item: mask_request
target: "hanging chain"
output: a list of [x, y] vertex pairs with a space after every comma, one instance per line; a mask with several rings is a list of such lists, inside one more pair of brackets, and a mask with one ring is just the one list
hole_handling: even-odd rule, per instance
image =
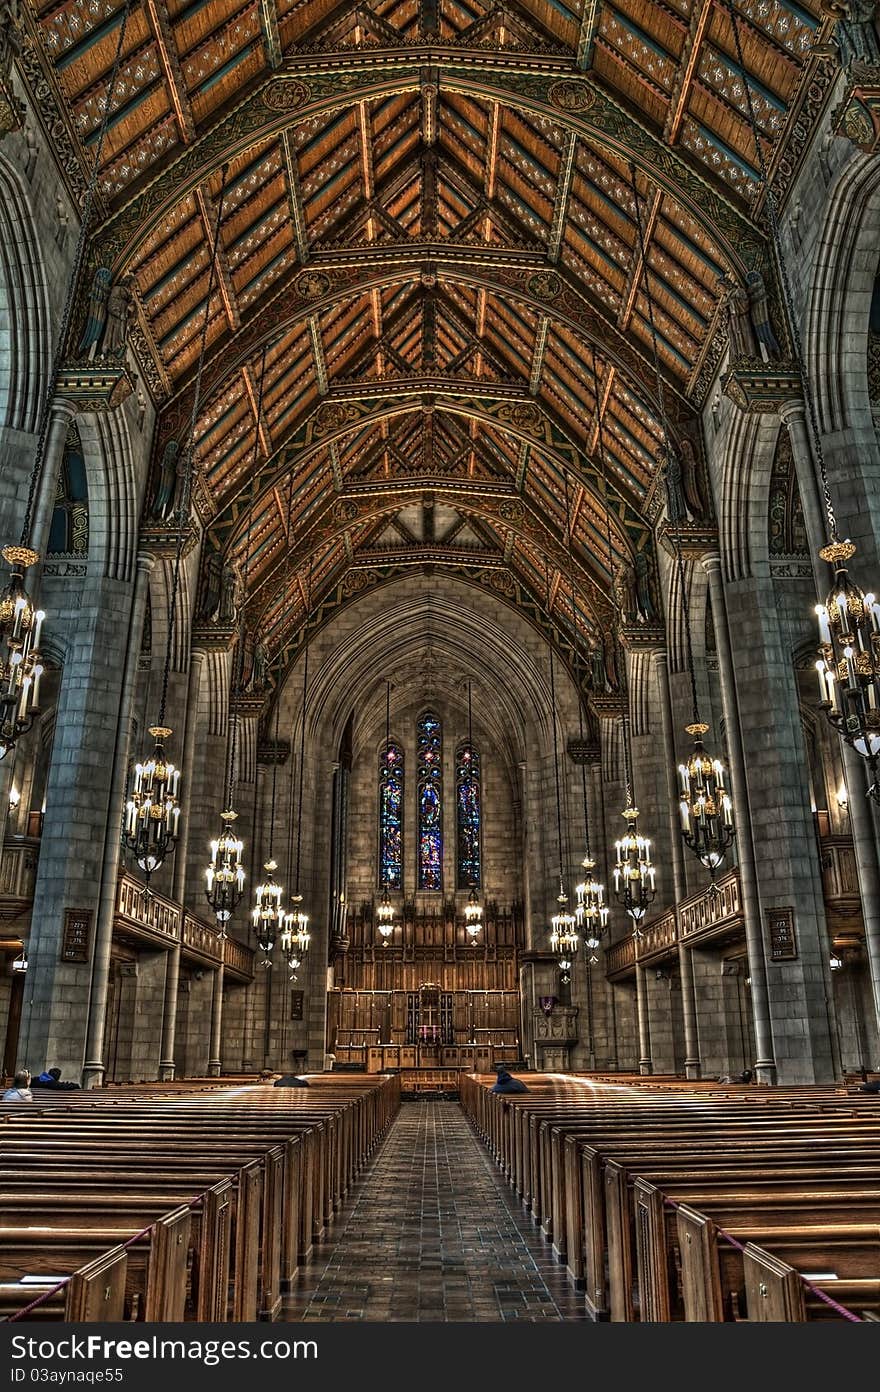
[[[474, 808], [474, 782], [475, 760], [472, 733], [472, 700], [471, 681], [468, 680], [467, 687], [468, 709], [468, 747], [470, 759], [469, 770], [469, 786], [471, 814]], [[470, 857], [472, 870], [475, 863], [479, 832], [473, 824], [473, 816], [471, 815], [471, 827], [469, 835], [470, 847]]]
[[[385, 745], [386, 767], [387, 765], [387, 756], [390, 743], [390, 703], [391, 685], [390, 681], [386, 680], [386, 734]], [[382, 875], [383, 893], [387, 898], [387, 881], [386, 864], [383, 857]]]
[[[256, 412], [255, 433], [249, 506], [248, 511], [248, 526], [242, 582], [243, 594], [239, 625], [239, 635], [231, 685], [231, 700], [241, 695], [248, 600], [248, 587], [253, 527], [253, 516], [256, 492], [257, 462], [264, 394], [267, 347], [264, 343], [262, 351], [260, 377]], [[230, 711], [230, 735], [226, 782], [225, 807], [232, 810], [236, 778], [236, 764], [238, 740], [238, 716]]]
[[[269, 851], [268, 859], [273, 860], [278, 759], [277, 754], [281, 698], [281, 668], [279, 662], [278, 688], [276, 694], [275, 729], [275, 757], [273, 761], [272, 794], [272, 804], [270, 818]], [[284, 581], [286, 590], [289, 586], [291, 571], [291, 556], [290, 543], [292, 524], [293, 471], [291, 467], [288, 476], [288, 485], [286, 505], [286, 522], [285, 537], [287, 550]]]
[[[556, 711], [554, 646], [551, 638], [550, 649], [550, 667], [551, 713], [553, 744], [556, 808], [559, 860], [560, 892], [563, 892], [563, 861], [561, 799]], [[546, 557], [547, 611], [549, 617], [551, 613], [550, 597], [551, 593], [550, 568], [549, 557]]]
[[[668, 471], [672, 448], [661, 372], [653, 298], [650, 287], [649, 270], [643, 223], [638, 195], [635, 165], [631, 162], [629, 168], [637, 229], [644, 290], [647, 307], [652, 346], [653, 363], [657, 388], [665, 462]], [[687, 665], [690, 682], [694, 723], [699, 723], [698, 699], [694, 665], [689, 602], [681, 549], [677, 537], [671, 534], [676, 561], [684, 625]]]
[[[574, 541], [574, 518], [570, 510], [569, 478], [567, 472], [563, 470], [568, 539], [570, 597], [571, 602], [576, 680], [578, 672], [579, 661], [577, 613], [575, 588]], [[586, 856], [590, 858], [590, 839], [586, 764], [582, 758], [581, 774], [585, 843]], [[578, 680], [578, 714], [579, 736], [582, 748], [582, 756], [585, 733], [583, 707], [583, 694]]]
[[629, 693], [625, 657], [620, 639], [621, 616], [618, 607], [615, 589], [617, 571], [614, 554], [610, 516], [608, 476], [603, 436], [603, 422], [600, 401], [595, 351], [591, 346], [591, 369], [596, 412], [597, 436], [605, 508], [606, 534], [610, 580], [611, 600], [615, 621], [612, 634], [620, 693], [621, 721], [624, 761], [625, 797], [627, 807], [634, 806], [633, 784], [629, 744]]
[[295, 892], [299, 894], [302, 834], [302, 820], [306, 710], [308, 682], [310, 642], [309, 635], [314, 559], [314, 551], [310, 558], [306, 597], [306, 609], [304, 619], [304, 654], [301, 721], [298, 782], [298, 801], [296, 839], [296, 859]]
[[172, 644], [176, 622], [181, 565], [187, 524], [189, 517], [195, 458], [195, 437], [201, 393], [201, 388], [210, 316], [211, 301], [215, 282], [222, 216], [226, 197], [226, 178], [229, 165], [223, 165], [221, 195], [217, 211], [212, 241], [210, 266], [204, 316], [202, 326], [192, 412], [186, 447], [182, 493], [175, 517], [178, 532], [173, 573], [167, 637], [158, 725], [164, 727], [168, 689]]
[[125, 0], [119, 34], [100, 125], [94, 160], [81, 210], [81, 216], [70, 279], [41, 415], [21, 534], [21, 546], [29, 546], [37, 486], [42, 471], [56, 386], [66, 354], [76, 295], [85, 261], [87, 241], [95, 203], [102, 153], [109, 125], [110, 112], [119, 74], [129, 18], [133, 0]]
[[790, 339], [800, 377], [810, 425], [813, 448], [821, 479], [822, 493], [831, 542], [838, 541], [837, 523], [828, 480], [813, 390], [809, 377], [794, 305], [794, 299], [786, 263], [783, 255], [781, 232], [775, 195], [772, 188], [766, 159], [761, 142], [751, 89], [744, 61], [737, 10], [731, 0], [725, 0], [729, 12], [738, 64], [742, 75], [751, 134], [755, 147], [760, 177], [764, 187], [774, 254]]

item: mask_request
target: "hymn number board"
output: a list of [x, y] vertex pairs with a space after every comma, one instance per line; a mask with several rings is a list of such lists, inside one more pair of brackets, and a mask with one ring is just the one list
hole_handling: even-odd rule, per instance
[[771, 961], [791, 960], [797, 958], [797, 949], [793, 908], [784, 907], [768, 910], [768, 921]]
[[87, 963], [89, 959], [90, 938], [93, 913], [91, 909], [69, 909], [65, 910], [61, 951], [61, 960], [70, 963]]

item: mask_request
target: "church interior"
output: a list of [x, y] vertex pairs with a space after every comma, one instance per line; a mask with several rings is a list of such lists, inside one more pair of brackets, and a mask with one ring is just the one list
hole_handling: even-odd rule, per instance
[[0, 1023], [5, 1094], [0, 1105], [0, 1321], [866, 1322], [880, 1319], [880, 233], [880, 27], [870, 0], [1, 0], [0, 41]]

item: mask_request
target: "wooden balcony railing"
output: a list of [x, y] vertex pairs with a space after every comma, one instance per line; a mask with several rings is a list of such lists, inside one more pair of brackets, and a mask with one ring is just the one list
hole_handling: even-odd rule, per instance
[[742, 918], [741, 912], [739, 871], [735, 868], [715, 883], [714, 889], [708, 889], [697, 895], [691, 896], [681, 904], [679, 912], [681, 938], [685, 940], [695, 938], [710, 938], [728, 930], [735, 925], [735, 921]]
[[18, 838], [5, 844], [0, 857], [0, 919], [10, 920], [17, 917], [28, 909], [33, 899], [39, 855], [40, 842], [38, 838]]
[[607, 948], [605, 952], [605, 967], [607, 976], [612, 976], [634, 967], [635, 963], [635, 946], [633, 937], [627, 937]]
[[127, 934], [155, 946], [167, 947], [180, 943], [183, 956], [214, 966], [223, 962], [230, 976], [243, 980], [252, 980], [254, 951], [248, 946], [230, 938], [221, 938], [215, 927], [183, 909], [180, 905], [156, 893], [144, 900], [143, 885], [124, 871], [119, 877], [117, 895], [116, 926]]

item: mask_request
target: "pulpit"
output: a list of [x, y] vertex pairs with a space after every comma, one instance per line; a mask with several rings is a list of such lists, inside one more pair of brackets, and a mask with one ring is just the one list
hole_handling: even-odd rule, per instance
[[542, 1072], [570, 1072], [570, 1050], [578, 1041], [577, 1021], [578, 1007], [560, 1004], [555, 997], [542, 997], [540, 1006], [532, 1011], [535, 1055], [535, 1067]]

